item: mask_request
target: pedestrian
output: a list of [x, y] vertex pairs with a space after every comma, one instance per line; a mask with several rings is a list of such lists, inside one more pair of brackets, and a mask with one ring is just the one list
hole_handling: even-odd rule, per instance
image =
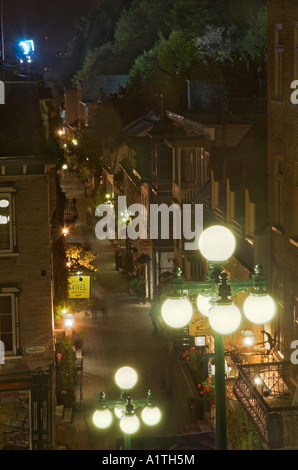
[[161, 308], [158, 299], [153, 299], [151, 303], [149, 314], [152, 322], [153, 330], [152, 334], [157, 335], [158, 333], [158, 317], [159, 317], [161, 313]]
[[118, 270], [119, 270], [121, 258], [120, 245], [118, 245], [115, 250], [115, 269]]
[[146, 292], [145, 283], [143, 278], [141, 278], [136, 291], [137, 295], [138, 302], [141, 303], [145, 304], [146, 302]]

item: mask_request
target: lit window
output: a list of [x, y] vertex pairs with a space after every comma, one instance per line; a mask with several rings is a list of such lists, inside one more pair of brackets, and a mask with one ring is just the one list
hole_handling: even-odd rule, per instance
[[6, 188], [4, 193], [4, 188], [0, 188], [0, 254], [10, 253], [16, 251], [16, 243], [15, 220], [15, 191], [13, 190], [8, 193]]
[[274, 44], [275, 50], [275, 97], [283, 97], [283, 54], [284, 50], [283, 43], [282, 26], [283, 25], [279, 24], [275, 26], [275, 46]]

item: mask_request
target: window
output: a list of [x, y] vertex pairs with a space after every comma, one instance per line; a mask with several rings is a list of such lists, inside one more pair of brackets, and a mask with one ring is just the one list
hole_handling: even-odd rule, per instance
[[298, 236], [298, 162], [294, 162], [294, 169], [293, 173], [294, 181], [293, 190], [294, 194], [293, 195], [293, 235], [296, 239]]
[[16, 242], [15, 219], [15, 190], [11, 189], [9, 192], [9, 188], [4, 188], [0, 187], [0, 254], [10, 253], [16, 251]]
[[297, 80], [298, 80], [298, 24], [297, 22], [295, 26], [294, 41], [294, 79]]
[[275, 170], [275, 224], [281, 227], [283, 224], [283, 192], [284, 170], [284, 163], [282, 158], [278, 158], [276, 159]]
[[282, 26], [283, 25], [279, 24], [275, 26], [275, 34], [274, 36], [275, 42], [274, 46], [275, 50], [275, 97], [283, 97], [283, 54], [284, 50], [283, 43], [283, 35]]
[[18, 341], [19, 325], [17, 321], [17, 298], [15, 293], [11, 292], [11, 291], [16, 289], [9, 289], [10, 292], [3, 293], [4, 289], [3, 288], [0, 294], [0, 340], [3, 341], [5, 349], [5, 354], [17, 354], [18, 346]]

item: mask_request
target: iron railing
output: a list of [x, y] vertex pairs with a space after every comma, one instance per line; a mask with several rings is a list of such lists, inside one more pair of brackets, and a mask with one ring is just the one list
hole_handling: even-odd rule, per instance
[[298, 446], [298, 404], [295, 400], [296, 382], [294, 367], [291, 362], [277, 362], [275, 363], [268, 363], [248, 364], [239, 366], [239, 375], [237, 380], [234, 385], [233, 391], [238, 401], [248, 414], [254, 424], [261, 439], [269, 448], [281, 448], [294, 446]]

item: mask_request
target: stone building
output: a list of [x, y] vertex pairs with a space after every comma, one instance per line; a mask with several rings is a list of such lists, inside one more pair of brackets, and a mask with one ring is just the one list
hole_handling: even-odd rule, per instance
[[298, 105], [292, 103], [291, 98], [293, 91], [291, 87], [292, 82], [298, 79], [298, 2], [289, 0], [269, 0], [268, 5], [268, 152], [269, 222], [271, 229], [272, 279], [273, 294], [278, 304], [278, 312], [275, 323], [278, 353], [281, 359], [289, 359], [291, 352], [291, 342], [298, 337]]
[[57, 197], [56, 172], [57, 152], [48, 139], [48, 120], [45, 118], [48, 98], [45, 94], [43, 85], [38, 77], [10, 77], [5, 74], [5, 105], [0, 106], [0, 286], [0, 338], [5, 350], [5, 355], [0, 366], [0, 448], [13, 449], [45, 449], [51, 447], [53, 440], [53, 414], [55, 399], [55, 374], [53, 356], [53, 301], [54, 295], [51, 229], [51, 223], [56, 217]]

